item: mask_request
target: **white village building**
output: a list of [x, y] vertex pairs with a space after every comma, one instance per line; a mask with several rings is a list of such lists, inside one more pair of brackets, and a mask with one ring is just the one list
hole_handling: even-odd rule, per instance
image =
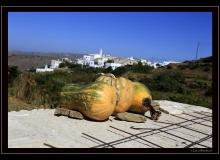
[[55, 60], [51, 60], [51, 64], [49, 68], [48, 69], [48, 64], [47, 66], [46, 64], [44, 68], [36, 68], [36, 72], [50, 72], [55, 71], [53, 70], [59, 68], [59, 65], [65, 61], [72, 62], [69, 58], [63, 58], [60, 60], [61, 59]]
[[105, 63], [105, 68], [111, 67], [114, 71], [116, 68], [123, 66], [121, 65], [123, 64], [118, 63]]
[[58, 59], [59, 60], [51, 60], [51, 64], [50, 68], [56, 69], [54, 68], [59, 68], [59, 65], [64, 61], [62, 61]]
[[[101, 58], [102, 61], [102, 55], [103, 57], [102, 53], [102, 49], [101, 49], [99, 54], [94, 54], [84, 55], [83, 58], [77, 59], [77, 64], [86, 65], [90, 66], [91, 67], [100, 67], [97, 65], [95, 65], [95, 60], [99, 58]], [[100, 63], [100, 60], [99, 61]]]
[[147, 60], [145, 59], [140, 59], [140, 62], [145, 65], [146, 63], [147, 65]]
[[[119, 67], [127, 65], [131, 65], [138, 64], [138, 61], [142, 62], [143, 65], [147, 65], [151, 66], [155, 68], [158, 68], [158, 66], [165, 66], [171, 63], [179, 63], [181, 62], [172, 61], [154, 62], [148, 61], [150, 60], [142, 59], [136, 59], [132, 56], [128, 58], [125, 58], [113, 57], [109, 55], [104, 55], [102, 50], [101, 48], [99, 54], [92, 54], [84, 55], [83, 58], [77, 59], [77, 64], [86, 65], [87, 65], [90, 67], [103, 67], [105, 68], [112, 67], [113, 70]], [[104, 63], [109, 60], [114, 60], [114, 63]]]
[[46, 64], [44, 68], [36, 68], [36, 72], [51, 72], [55, 70], [51, 68], [50, 67], [49, 69], [47, 65]]
[[174, 61], [170, 61], [156, 62], [152, 62], [148, 61], [147, 64], [147, 65], [151, 66], [155, 68], [158, 68], [158, 66], [165, 66], [172, 63], [182, 63], [180, 62]]
[[69, 63], [73, 62], [68, 58], [63, 58], [60, 60], [61, 59], [55, 60], [51, 60], [51, 64], [50, 68], [57, 69], [55, 68], [59, 68], [59, 65], [64, 62], [66, 61], [67, 62], [71, 62]]
[[173, 63], [179, 63], [181, 62], [173, 61], [163, 61], [162, 64], [163, 66]]
[[84, 65], [84, 60], [82, 59], [77, 59], [77, 62], [75, 63], [82, 65]]
[[62, 58], [61, 61], [64, 62], [64, 61], [69, 62], [70, 62], [71, 64], [72, 60], [66, 57], [67, 58]]
[[131, 60], [134, 60], [133, 56], [132, 56], [127, 59]]
[[81, 58], [77, 60], [77, 64], [86, 65], [90, 66], [88, 67], [101, 68], [105, 68], [112, 67], [113, 70], [117, 68], [118, 67], [122, 66], [122, 64], [116, 63], [104, 63], [108, 61], [108, 60], [112, 60], [116, 57], [113, 57], [108, 54], [103, 54], [103, 52], [101, 48], [100, 51], [98, 54], [92, 54], [84, 55], [83, 58]]

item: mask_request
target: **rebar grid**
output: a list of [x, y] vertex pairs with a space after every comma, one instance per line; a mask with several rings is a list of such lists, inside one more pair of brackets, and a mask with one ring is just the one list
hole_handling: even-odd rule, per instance
[[[200, 117], [193, 115], [191, 115], [187, 113], [182, 113], [193, 117], [192, 119], [189, 119], [182, 117], [174, 115], [170, 115], [180, 119], [184, 120], [184, 121], [176, 123], [166, 123], [169, 124], [169, 125], [158, 128], [154, 128], [149, 130], [151, 131], [145, 131], [140, 133], [134, 134], [128, 132], [118, 128], [111, 126], [109, 127], [127, 134], [130, 135], [123, 138], [109, 142], [105, 142], [87, 134], [83, 133], [82, 134], [88, 136], [86, 137], [90, 137], [90, 141], [92, 139], [101, 143], [103, 143], [92, 147], [90, 148], [108, 147], [115, 148], [115, 145], [131, 141], [135, 141], [145, 145], [153, 148], [157, 147], [160, 148], [164, 148], [164, 147], [160, 145], [153, 142], [149, 141], [143, 138], [154, 134], [155, 134], [162, 133], [162, 132], [171, 136], [181, 139], [185, 141], [189, 142], [191, 143], [187, 145], [183, 148], [188, 148], [193, 146], [196, 145], [202, 146], [206, 148], [210, 148], [210, 147], [199, 143], [203, 142], [212, 137], [212, 134], [210, 135], [201, 131], [191, 128], [187, 127], [190, 125], [194, 124], [198, 124], [211, 128], [211, 126], [210, 125], [202, 124], [202, 122], [207, 121], [212, 121], [210, 120], [205, 120], [203, 119], [213, 117], [210, 115], [200, 113], [202, 114], [200, 115], [204, 115], [204, 117]], [[168, 129], [166, 129], [173, 126], [177, 126], [177, 128], [185, 128], [186, 129], [206, 135], [206, 137], [204, 137], [196, 141], [192, 141], [187, 139], [168, 132], [167, 131], [171, 130], [176, 129], [176, 128]], [[186, 123], [188, 122], [192, 122], [192, 124], [183, 125], [181, 124]], [[198, 122], [194, 121], [197, 120], [204, 120], [200, 122]], [[116, 133], [110, 130], [107, 131], [110, 131], [116, 134]], [[149, 128], [141, 128], [143, 129], [147, 129]], [[145, 135], [147, 133], [151, 133], [147, 135]], [[154, 146], [152, 146], [148, 145], [150, 144]], [[157, 122], [160, 123], [164, 123], [162, 122]], [[155, 132], [155, 131], [159, 131], [156, 133]], [[143, 141], [145, 142], [147, 143], [143, 143]], [[167, 130], [162, 130], [165, 129]]]

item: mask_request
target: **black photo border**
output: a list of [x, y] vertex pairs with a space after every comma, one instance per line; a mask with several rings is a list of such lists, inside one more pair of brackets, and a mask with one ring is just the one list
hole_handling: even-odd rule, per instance
[[[22, 153], [25, 154], [37, 153], [56, 154], [69, 154], [71, 153], [76, 154], [81, 153], [85, 154], [87, 153], [91, 154], [95, 153], [106, 154], [112, 153], [117, 154], [134, 154], [132, 153], [141, 154], [161, 154], [177, 154], [181, 153], [200, 154], [214, 154], [219, 153], [219, 98], [219, 57], [218, 52], [219, 54], [219, 6], [1, 6], [1, 66], [2, 72], [1, 76], [2, 80], [1, 87], [2, 88], [1, 93], [2, 96], [1, 107], [1, 153], [6, 154]], [[213, 63], [213, 105], [213, 149], [203, 149], [203, 150], [188, 148], [164, 148], [160, 149], [154, 148], [145, 149], [141, 148], [119, 148], [121, 149], [113, 148], [85, 148], [87, 149], [81, 148], [8, 148], [8, 92], [8, 81], [7, 77], [8, 59], [8, 12], [85, 12], [90, 12], [132, 12], [212, 12], [212, 41]]]

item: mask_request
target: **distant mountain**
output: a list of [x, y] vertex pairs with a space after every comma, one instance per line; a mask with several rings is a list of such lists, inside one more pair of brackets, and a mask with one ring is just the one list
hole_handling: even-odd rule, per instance
[[23, 71], [32, 68], [42, 67], [46, 64], [50, 64], [51, 60], [55, 59], [55, 60], [57, 59], [66, 57], [72, 59], [70, 60], [74, 60], [83, 56], [82, 54], [66, 53], [51, 53], [33, 52], [28, 52], [14, 51], [10, 51], [8, 55], [8, 65], [13, 66], [18, 66], [19, 69]]
[[81, 56], [84, 54], [80, 53], [64, 52], [34, 52], [18, 51], [10, 51], [9, 50], [8, 55], [16, 54], [17, 55], [21, 55], [19, 54], [24, 55], [34, 55], [49, 56], [62, 56], [62, 57], [66, 56], [71, 57]]

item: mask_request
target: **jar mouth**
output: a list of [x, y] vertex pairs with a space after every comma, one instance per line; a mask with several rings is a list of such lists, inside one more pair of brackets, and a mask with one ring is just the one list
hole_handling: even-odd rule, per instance
[[151, 99], [147, 98], [144, 98], [142, 104], [144, 107], [148, 108], [151, 104]]

